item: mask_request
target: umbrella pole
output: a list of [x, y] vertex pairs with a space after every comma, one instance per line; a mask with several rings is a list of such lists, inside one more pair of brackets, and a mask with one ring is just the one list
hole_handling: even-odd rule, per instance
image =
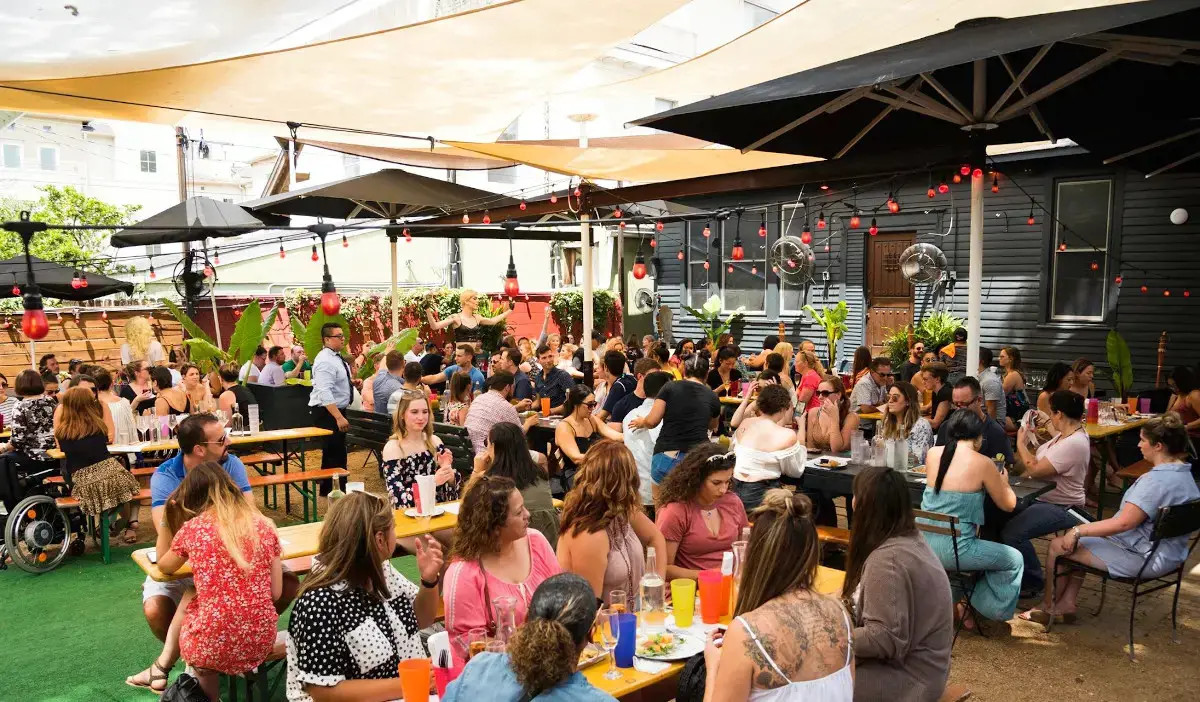
[[[966, 374], [974, 377], [978, 375], [983, 255], [984, 205], [984, 178], [971, 175], [969, 258]], [[986, 109], [986, 62], [977, 59], [973, 66], [974, 71], [973, 112], [979, 122], [983, 122]], [[978, 158], [973, 158], [976, 168], [983, 168], [987, 152], [980, 146]]]
[[210, 302], [213, 316], [215, 336], [216, 343], [219, 350], [223, 350], [223, 346], [221, 333], [217, 306], [215, 300], [215, 283], [210, 289]]
[[391, 335], [398, 333], [399, 326], [398, 319], [399, 315], [398, 296], [398, 260], [397, 239], [393, 233], [389, 232], [391, 273]]
[[593, 358], [590, 340], [593, 327], [593, 306], [592, 302], [593, 284], [592, 256], [589, 215], [581, 212], [580, 219], [581, 261], [583, 272], [583, 297], [582, 301], [583, 317], [580, 345], [584, 350], [584, 363], [592, 362]]

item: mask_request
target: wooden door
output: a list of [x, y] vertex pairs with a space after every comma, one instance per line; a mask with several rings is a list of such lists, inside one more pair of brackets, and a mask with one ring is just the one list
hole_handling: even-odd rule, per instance
[[866, 274], [866, 293], [867, 307], [865, 341], [873, 356], [880, 355], [884, 348], [883, 341], [891, 330], [901, 328], [913, 321], [913, 285], [905, 279], [900, 271], [899, 257], [902, 252], [914, 243], [915, 235], [911, 233], [892, 233], [868, 237], [865, 268]]

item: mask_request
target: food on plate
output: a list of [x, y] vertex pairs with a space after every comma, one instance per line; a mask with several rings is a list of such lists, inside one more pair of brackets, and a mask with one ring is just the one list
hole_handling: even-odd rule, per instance
[[926, 474], [927, 470], [926, 465], [919, 465], [910, 469], [910, 472], [922, 474]]
[[588, 643], [579, 655], [578, 667], [583, 667], [591, 664], [603, 658], [605, 652], [601, 647], [594, 643]]
[[680, 645], [680, 639], [675, 635], [668, 633], [653, 633], [639, 639], [638, 645], [636, 653], [640, 656], [651, 657], [661, 657], [671, 653]]

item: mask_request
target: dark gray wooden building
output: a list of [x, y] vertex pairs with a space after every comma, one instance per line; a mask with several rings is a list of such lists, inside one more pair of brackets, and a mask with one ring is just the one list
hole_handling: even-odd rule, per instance
[[[1147, 180], [1140, 172], [1105, 166], [1076, 146], [993, 157], [998, 192], [991, 192], [992, 176], [987, 174], [981, 343], [997, 352], [1001, 346], [1015, 345], [1034, 368], [1085, 356], [1106, 368], [1105, 337], [1116, 328], [1130, 344], [1137, 390], [1154, 384], [1159, 335], [1169, 334], [1165, 367], [1200, 363], [1200, 174], [1163, 174]], [[712, 294], [720, 295], [728, 311], [745, 305], [746, 313], [737, 330], [742, 349], [754, 350], [784, 322], [790, 343], [810, 337], [825, 356], [825, 334], [801, 309], [805, 301], [818, 308], [844, 299], [850, 308], [849, 330], [839, 347], [839, 359], [849, 359], [859, 344], [878, 345], [888, 328], [899, 327], [939, 308], [966, 317], [969, 234], [969, 177], [956, 186], [945, 171], [889, 177], [871, 176], [784, 188], [749, 190], [679, 198], [678, 202], [701, 209], [745, 208], [743, 214], [711, 223], [709, 238], [702, 235], [708, 221], [668, 222], [658, 241], [659, 272], [656, 283], [662, 304], [674, 310], [674, 337], [697, 336], [700, 328], [680, 305], [699, 305]], [[808, 214], [816, 270], [809, 286], [782, 286], [766, 258], [782, 233], [800, 236]], [[899, 253], [915, 242], [930, 242], [945, 252], [956, 286], [915, 286], [905, 281], [896, 264]], [[1180, 207], [1192, 215], [1186, 225], [1171, 224], [1170, 213]], [[951, 191], [929, 199], [927, 189], [945, 179]], [[746, 258], [731, 260], [736, 231], [740, 236]], [[848, 219], [853, 204], [862, 212], [860, 226], [850, 230]], [[901, 205], [894, 215], [884, 205], [890, 190]], [[878, 236], [867, 234], [872, 216], [878, 221]], [[827, 227], [816, 227], [823, 211]], [[767, 237], [758, 236], [765, 223]]]

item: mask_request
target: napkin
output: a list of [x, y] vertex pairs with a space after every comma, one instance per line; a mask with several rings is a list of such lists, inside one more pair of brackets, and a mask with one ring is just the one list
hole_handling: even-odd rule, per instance
[[438, 506], [443, 507], [447, 513], [457, 515], [459, 514], [460, 504], [459, 502], [453, 502], [451, 503], [444, 503]]
[[634, 668], [640, 672], [653, 675], [660, 673], [668, 669], [672, 664], [671, 662], [651, 660], [635, 656], [633, 660]]

